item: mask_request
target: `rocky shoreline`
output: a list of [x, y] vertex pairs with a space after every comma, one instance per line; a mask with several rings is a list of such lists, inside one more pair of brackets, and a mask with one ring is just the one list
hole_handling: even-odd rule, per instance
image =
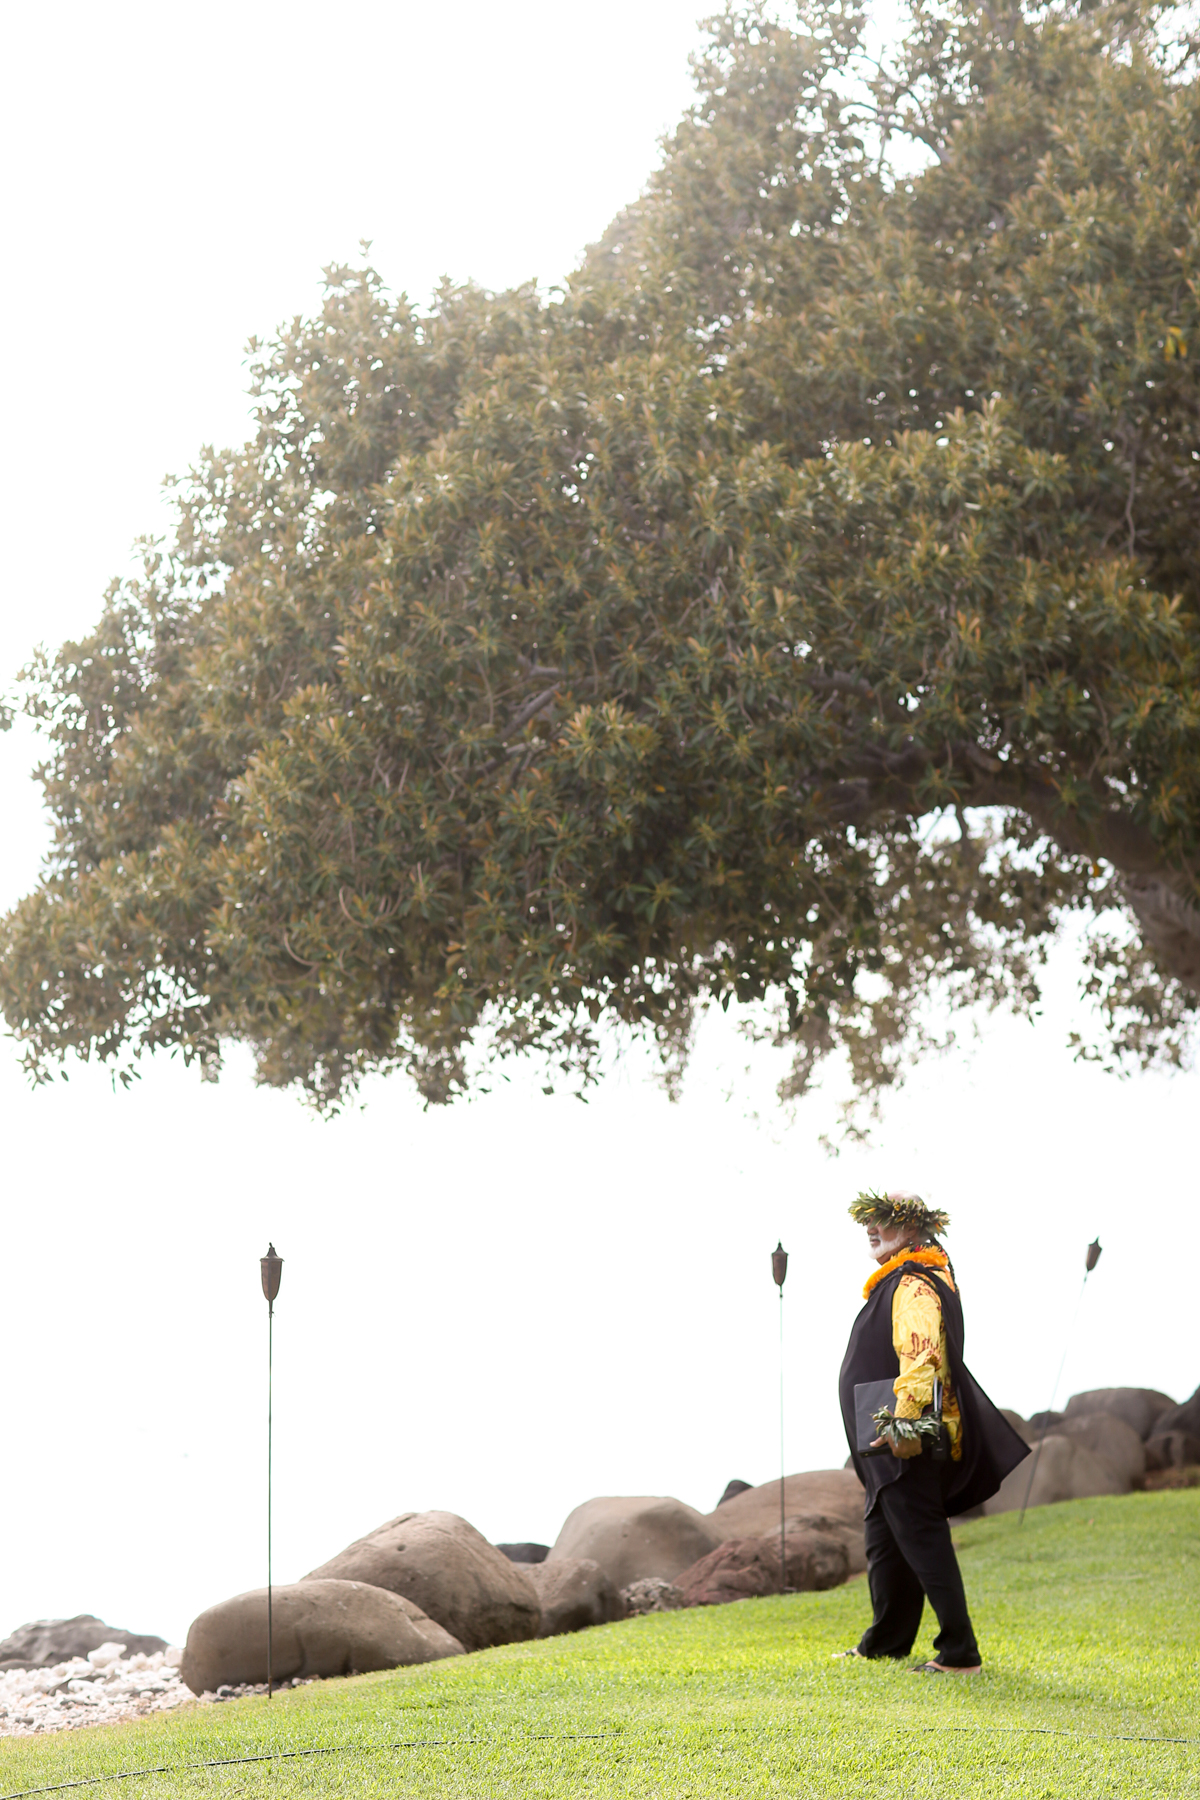
[[196, 1698], [183, 1682], [178, 1668], [183, 1652], [177, 1648], [126, 1656], [126, 1645], [111, 1641], [87, 1653], [47, 1667], [8, 1670], [0, 1674], [0, 1736], [20, 1736], [130, 1720], [173, 1709]]
[[[0, 1672], [0, 1737], [21, 1736], [133, 1721], [190, 1703], [207, 1706], [266, 1693], [266, 1683], [223, 1684], [218, 1690], [197, 1696], [182, 1680], [178, 1669], [182, 1651], [173, 1647], [163, 1653], [108, 1656], [125, 1648], [115, 1643], [49, 1668]], [[298, 1677], [274, 1685], [276, 1690], [307, 1685], [317, 1677]]]

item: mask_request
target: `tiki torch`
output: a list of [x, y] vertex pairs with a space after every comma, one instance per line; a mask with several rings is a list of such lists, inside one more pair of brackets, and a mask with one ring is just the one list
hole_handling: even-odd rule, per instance
[[267, 1673], [268, 1699], [273, 1695], [273, 1628], [271, 1532], [272, 1524], [272, 1405], [273, 1373], [273, 1306], [280, 1287], [283, 1259], [276, 1253], [274, 1245], [270, 1243], [266, 1254], [260, 1260], [262, 1291], [268, 1303], [268, 1399], [267, 1442], [267, 1576], [268, 1610]]
[[780, 1499], [780, 1564], [781, 1592], [787, 1592], [785, 1542], [784, 1535], [785, 1511], [784, 1399], [783, 1306], [783, 1287], [787, 1272], [788, 1256], [780, 1240], [771, 1257], [772, 1275], [778, 1289], [779, 1301], [780, 1395], [780, 1448], [781, 1470]]
[[[1080, 1310], [1088, 1278], [1096, 1267], [1102, 1253], [1102, 1246], [1097, 1238], [1087, 1245], [1085, 1257], [1085, 1271], [1075, 1309], [1071, 1320], [1051, 1395], [1048, 1411], [1053, 1411], [1076, 1321]], [[1025, 1514], [1028, 1508], [1041, 1450], [1046, 1434], [1045, 1430], [1039, 1439], [1033, 1456], [1019, 1523], [1023, 1525]]]

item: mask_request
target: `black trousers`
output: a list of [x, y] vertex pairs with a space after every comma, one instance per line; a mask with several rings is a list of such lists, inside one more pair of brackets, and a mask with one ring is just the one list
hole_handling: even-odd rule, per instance
[[981, 1662], [967, 1607], [962, 1577], [952, 1543], [943, 1494], [943, 1471], [948, 1465], [934, 1463], [924, 1449], [921, 1455], [906, 1462], [898, 1479], [882, 1488], [864, 1526], [869, 1580], [874, 1619], [857, 1648], [864, 1657], [905, 1657], [911, 1652], [920, 1624], [925, 1598], [929, 1600], [941, 1628], [933, 1643], [936, 1660], [955, 1667], [974, 1667]]

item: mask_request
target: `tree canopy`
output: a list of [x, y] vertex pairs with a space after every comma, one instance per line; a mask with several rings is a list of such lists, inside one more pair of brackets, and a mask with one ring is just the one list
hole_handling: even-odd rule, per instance
[[564, 290], [444, 288], [424, 310], [390, 294], [370, 267], [330, 269], [324, 309], [254, 348], [257, 433], [241, 450], [205, 454], [176, 488], [177, 537], [148, 547], [143, 577], [111, 589], [94, 633], [34, 661], [26, 702], [50, 737], [42, 778], [57, 835], [41, 884], [5, 919], [0, 1003], [39, 1077], [73, 1053], [110, 1060], [125, 1079], [142, 1052], [174, 1048], [213, 1073], [228, 1042], [252, 1044], [261, 1078], [334, 1106], [368, 1070], [401, 1065], [435, 1101], [468, 1087], [480, 1058], [533, 1049], [576, 1085], [594, 1073], [605, 1018], [651, 1032], [677, 1071], [698, 1004], [755, 1003], [761, 1030], [795, 1053], [783, 1091], [799, 1094], [827, 1053], [846, 1051], [860, 1091], [886, 1085], [930, 1042], [930, 1001], [1033, 1006], [1045, 948], [1070, 916], [1088, 923], [1087, 983], [1105, 1026], [1084, 1048], [1113, 1060], [1181, 1060], [1200, 995], [1200, 415], [1200, 96], [1193, 45], [1170, 8], [1130, 2], [1009, 8], [917, 0], [904, 41], [872, 64], [854, 5], [805, 1], [788, 15], [737, 5], [715, 21], [695, 69], [697, 94], [641, 198], [615, 221]]

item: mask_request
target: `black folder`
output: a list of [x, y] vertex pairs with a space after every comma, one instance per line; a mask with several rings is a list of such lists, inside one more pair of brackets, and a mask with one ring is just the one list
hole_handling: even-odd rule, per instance
[[[862, 1456], [878, 1456], [892, 1453], [888, 1444], [873, 1449], [872, 1442], [880, 1435], [873, 1414], [885, 1408], [894, 1413], [896, 1401], [893, 1380], [885, 1379], [880, 1381], [854, 1384], [856, 1452]], [[941, 1425], [942, 1388], [939, 1381], [934, 1382], [934, 1405], [924, 1408], [922, 1417], [935, 1416]], [[939, 1433], [937, 1444], [929, 1452], [935, 1461], [945, 1461], [949, 1448], [948, 1439], [944, 1426]]]
[[894, 1412], [896, 1401], [893, 1379], [855, 1384], [854, 1395], [856, 1438], [856, 1449], [859, 1455], [891, 1454], [887, 1445], [874, 1450], [871, 1443], [880, 1435], [872, 1415], [884, 1408]]

